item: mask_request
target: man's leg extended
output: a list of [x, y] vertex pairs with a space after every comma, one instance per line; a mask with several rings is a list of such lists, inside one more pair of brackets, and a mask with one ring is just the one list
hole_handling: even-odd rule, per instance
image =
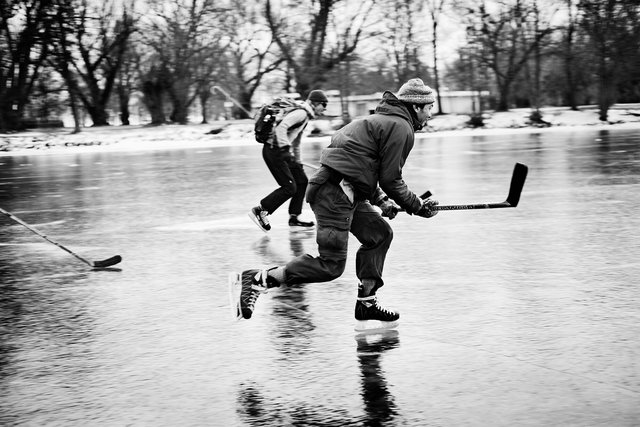
[[340, 276], [344, 271], [347, 255], [349, 230], [353, 216], [354, 207], [339, 186], [330, 182], [326, 182], [318, 186], [313, 198], [309, 202], [317, 220], [316, 238], [319, 256], [313, 257], [307, 254], [293, 259], [284, 267], [286, 274], [285, 283], [289, 284], [331, 281]]

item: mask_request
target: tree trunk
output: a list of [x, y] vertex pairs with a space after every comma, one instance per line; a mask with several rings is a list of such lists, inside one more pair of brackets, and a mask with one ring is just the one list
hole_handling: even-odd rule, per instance
[[129, 119], [130, 115], [129, 106], [130, 97], [128, 92], [123, 85], [118, 85], [118, 92], [120, 112], [120, 116], [121, 124], [126, 126], [130, 124]]
[[208, 110], [207, 106], [208, 104], [208, 100], [210, 97], [210, 91], [208, 90], [201, 90], [199, 93], [199, 98], [201, 106], [202, 118], [201, 124], [207, 124], [208, 122]]
[[599, 66], [598, 85], [598, 96], [599, 116], [599, 120], [604, 121], [608, 121], [608, 110], [611, 104], [610, 98], [610, 94], [612, 86], [611, 77], [607, 70], [606, 58], [601, 57]]
[[188, 108], [184, 103], [179, 100], [175, 99], [172, 103], [173, 108], [172, 112], [170, 116], [170, 120], [175, 123], [183, 125], [188, 123]]
[[572, 0], [568, 0], [569, 20], [569, 25], [567, 31], [567, 35], [565, 53], [565, 70], [566, 84], [565, 101], [573, 111], [577, 111], [576, 89], [576, 85], [573, 68], [574, 66], [573, 41], [573, 36], [575, 31], [575, 27], [573, 21]]
[[79, 110], [78, 111], [76, 96], [72, 93], [70, 91], [70, 105], [74, 122], [74, 129], [73, 134], [76, 134], [81, 132], [81, 120]]
[[143, 95], [144, 93], [143, 101], [149, 112], [151, 117], [151, 125], [160, 125], [166, 123], [166, 118], [163, 105], [163, 87], [161, 84], [150, 81], [143, 82]]
[[504, 82], [498, 84], [499, 96], [498, 103], [496, 109], [498, 111], [505, 112], [509, 110], [510, 85], [510, 82], [506, 81], [502, 81]]
[[438, 114], [445, 114], [442, 103], [441, 93], [439, 79], [439, 72], [437, 62], [438, 58], [437, 53], [437, 20], [434, 14], [432, 14], [433, 28], [433, 43], [432, 41], [434, 56], [434, 70], [435, 88], [437, 95], [438, 110]]
[[99, 103], [91, 105], [85, 106], [91, 118], [93, 123], [92, 127], [103, 126], [109, 126], [108, 117], [105, 106]]

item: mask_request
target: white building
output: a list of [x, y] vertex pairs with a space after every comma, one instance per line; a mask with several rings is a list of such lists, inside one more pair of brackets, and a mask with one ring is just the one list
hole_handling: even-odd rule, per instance
[[[481, 92], [475, 91], [443, 91], [441, 94], [442, 108], [443, 112], [449, 114], [470, 114], [480, 112], [481, 100], [490, 94], [486, 91]], [[370, 114], [376, 107], [382, 98], [382, 92], [369, 95], [355, 95], [349, 96], [346, 102], [348, 106], [349, 115], [353, 118]], [[326, 115], [331, 116], [342, 116], [342, 110], [338, 91], [326, 91], [329, 99]], [[439, 112], [437, 104], [434, 108], [434, 112]]]

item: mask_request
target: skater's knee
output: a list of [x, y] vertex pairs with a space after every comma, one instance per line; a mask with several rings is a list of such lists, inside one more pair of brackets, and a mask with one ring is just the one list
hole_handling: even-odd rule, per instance
[[379, 247], [389, 247], [393, 239], [393, 231], [387, 222], [381, 218], [380, 223], [375, 226], [368, 229], [368, 233], [363, 236], [359, 235], [358, 238], [363, 246], [370, 248]]
[[382, 237], [385, 242], [391, 243], [391, 242], [393, 239], [393, 231], [391, 227], [387, 224], [385, 228], [382, 231]]
[[327, 260], [325, 265], [326, 267], [326, 281], [334, 280], [338, 278], [344, 273], [346, 265], [346, 260], [342, 259], [338, 260]]
[[290, 181], [281, 187], [287, 196], [291, 197], [296, 194], [297, 190], [297, 185], [294, 181]]

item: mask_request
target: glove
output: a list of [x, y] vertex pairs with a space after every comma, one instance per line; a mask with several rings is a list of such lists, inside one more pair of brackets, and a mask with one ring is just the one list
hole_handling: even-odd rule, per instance
[[387, 197], [381, 201], [378, 205], [382, 211], [382, 216], [387, 217], [391, 220], [396, 217], [401, 208], [392, 200]]
[[416, 213], [416, 215], [427, 218], [430, 218], [436, 215], [439, 211], [431, 209], [439, 204], [438, 201], [430, 198], [426, 198], [428, 199], [424, 199], [421, 207]]

